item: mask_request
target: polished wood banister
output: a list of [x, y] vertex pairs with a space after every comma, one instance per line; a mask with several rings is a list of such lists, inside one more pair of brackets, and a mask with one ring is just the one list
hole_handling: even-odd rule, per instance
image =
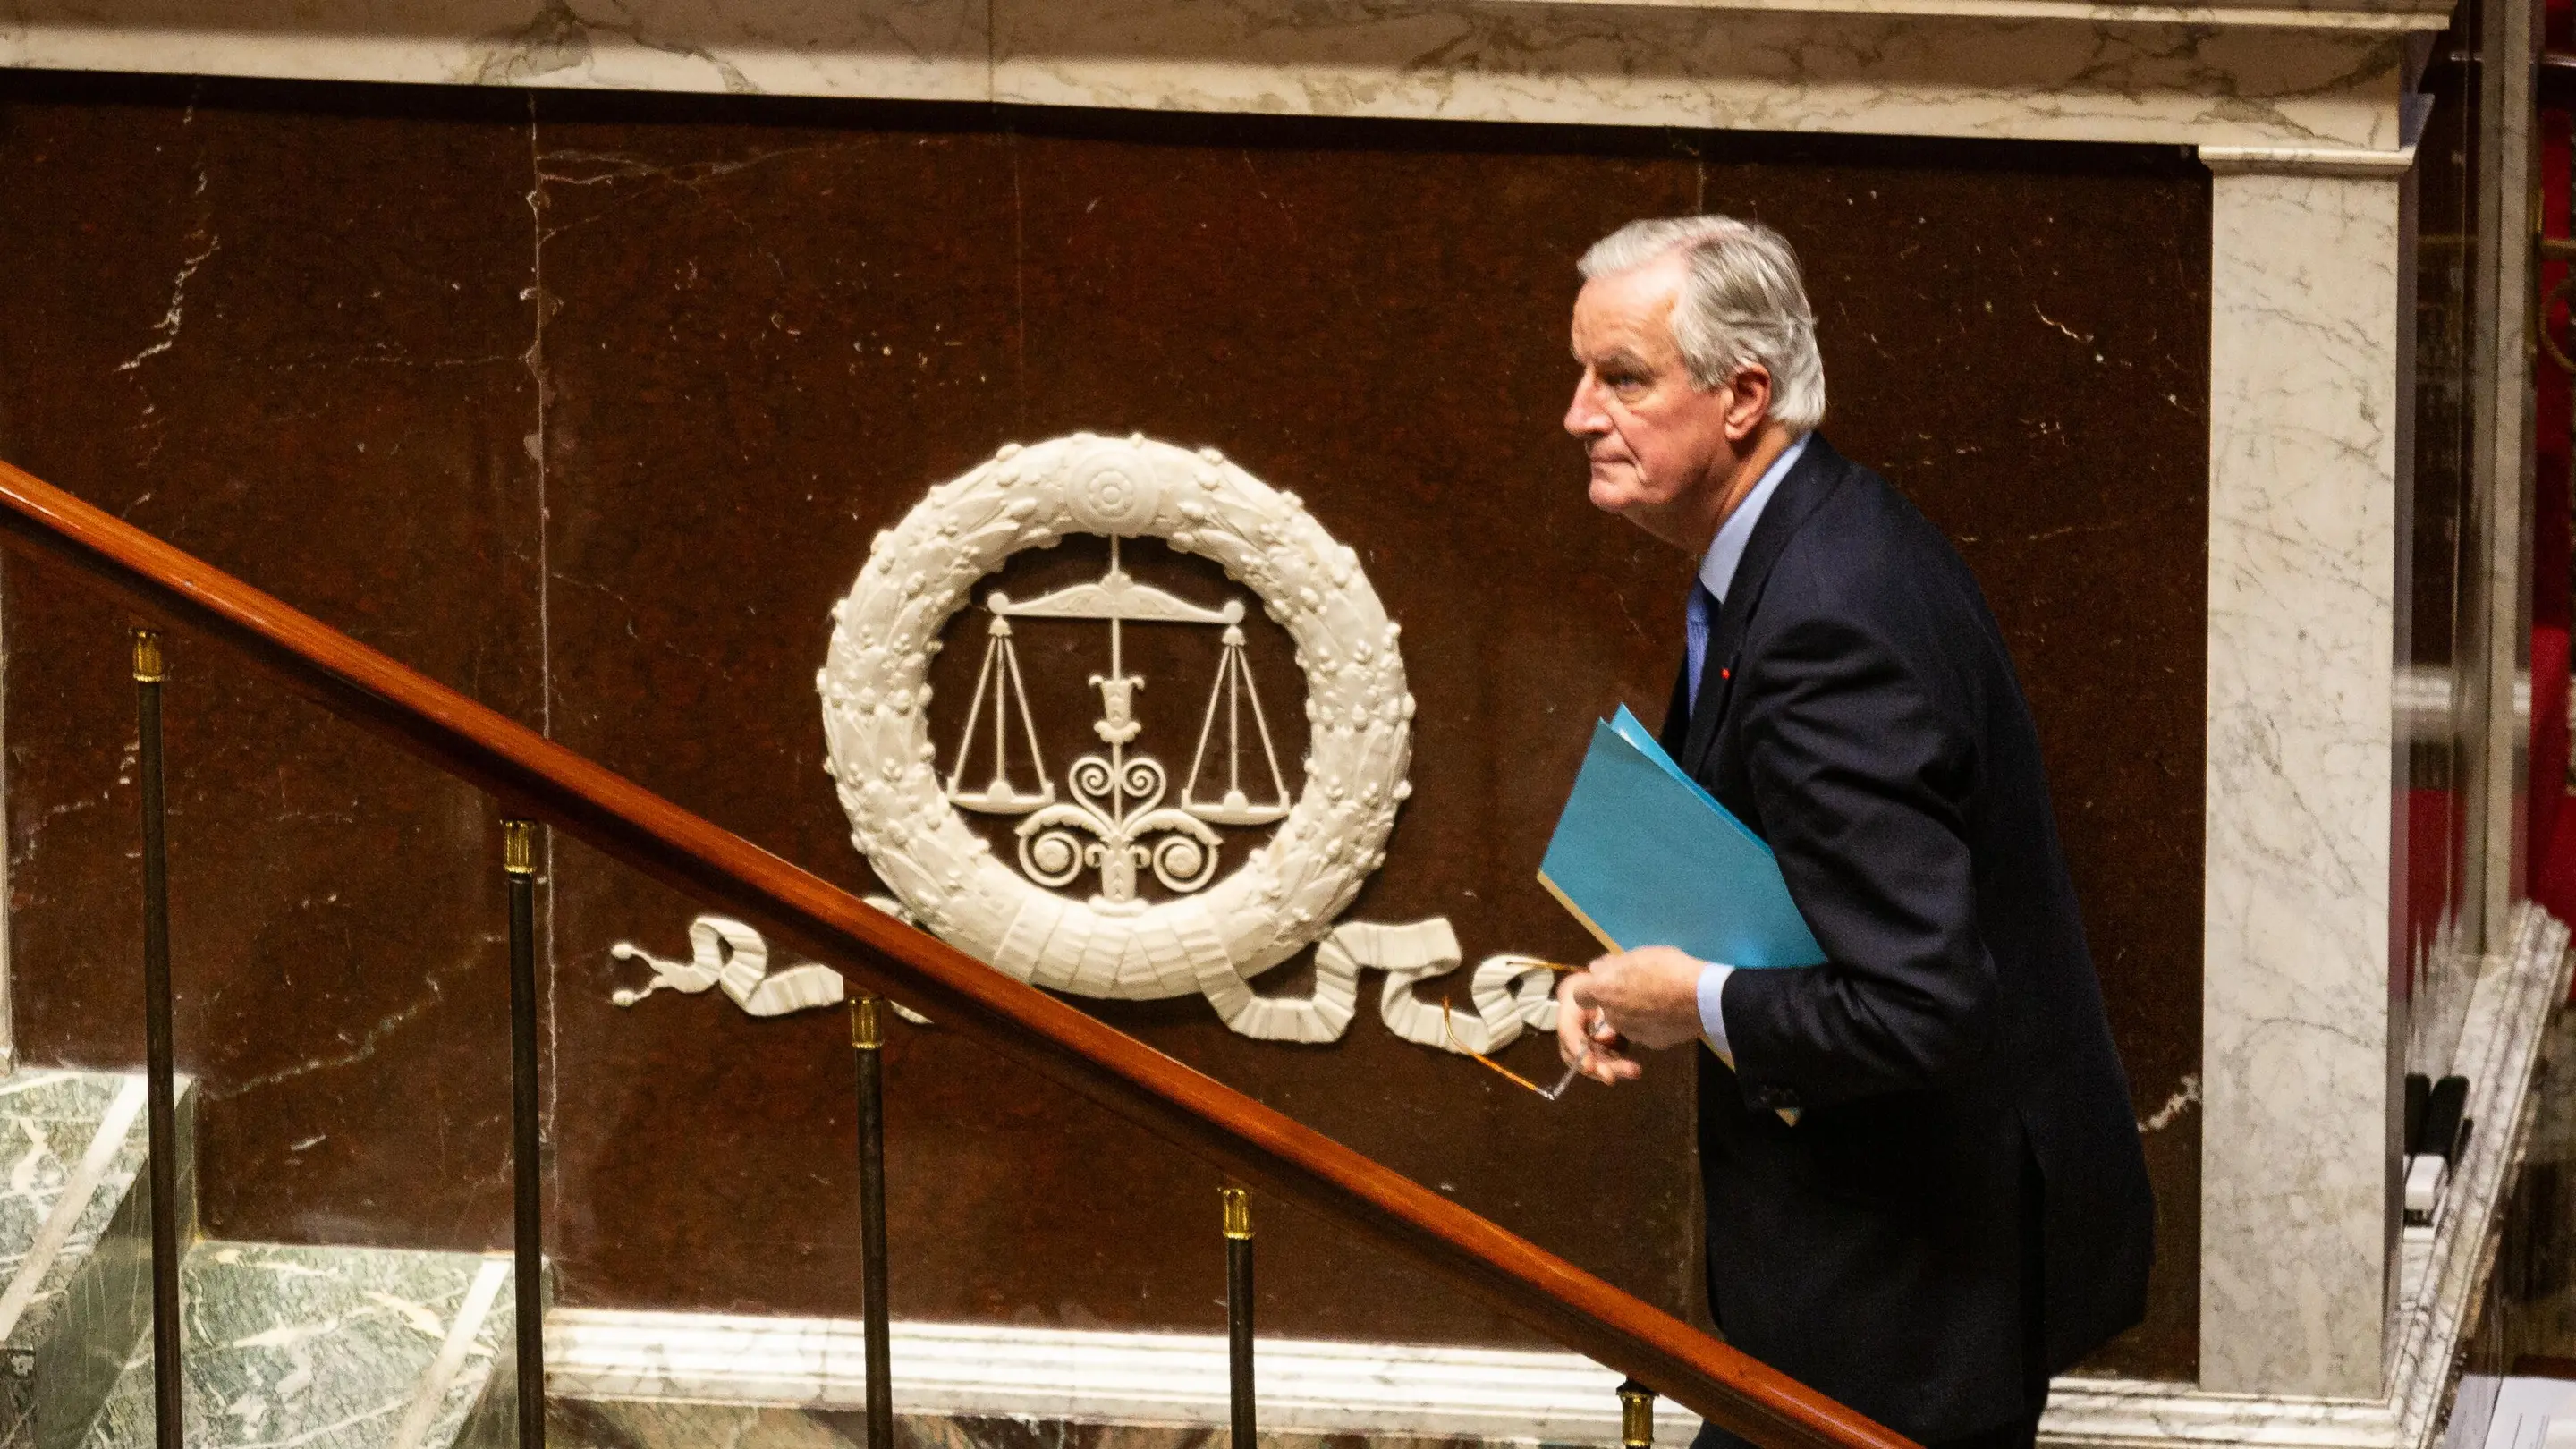
[[499, 797], [506, 812], [540, 817], [609, 855], [703, 900], [780, 929], [873, 989], [904, 1001], [1260, 1187], [1348, 1226], [1456, 1284], [1499, 1311], [1759, 1443], [1804, 1449], [1914, 1449], [1908, 1440], [1368, 1158], [1051, 997], [887, 916], [850, 894], [148, 534], [1, 461], [0, 543], [74, 567], [133, 608], [242, 650], [301, 692]]

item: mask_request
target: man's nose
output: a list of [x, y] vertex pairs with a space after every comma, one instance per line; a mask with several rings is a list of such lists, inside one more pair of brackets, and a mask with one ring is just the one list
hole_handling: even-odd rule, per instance
[[1608, 420], [1596, 397], [1594, 380], [1588, 368], [1576, 384], [1571, 402], [1563, 420], [1565, 430], [1577, 438], [1592, 438], [1608, 431]]

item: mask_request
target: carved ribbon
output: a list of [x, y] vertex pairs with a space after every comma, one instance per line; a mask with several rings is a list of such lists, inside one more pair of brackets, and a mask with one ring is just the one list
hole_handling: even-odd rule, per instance
[[625, 1008], [665, 987], [693, 995], [720, 985], [727, 996], [753, 1017], [771, 1017], [844, 1001], [846, 987], [839, 973], [818, 963], [803, 963], [772, 974], [768, 971], [769, 948], [759, 931], [742, 922], [720, 916], [699, 916], [688, 928], [693, 958], [685, 963], [656, 957], [629, 943], [621, 942], [610, 948], [613, 959], [645, 961], [654, 970], [653, 980], [640, 990], [619, 990], [612, 995], [612, 1003]]
[[[1553, 972], [1538, 959], [1509, 953], [1486, 958], [1468, 978], [1470, 1012], [1422, 998], [1421, 987], [1458, 969], [1463, 959], [1454, 930], [1444, 916], [1407, 924], [1343, 923], [1316, 947], [1314, 984], [1307, 996], [1261, 996], [1233, 966], [1208, 922], [1183, 920], [1179, 945], [1196, 967], [1199, 987], [1230, 1029], [1258, 1039], [1321, 1044], [1340, 1039], [1355, 1014], [1362, 970], [1387, 972], [1380, 998], [1380, 1016], [1396, 1035], [1426, 1047], [1487, 1055], [1515, 1041], [1524, 1029], [1554, 1030]], [[756, 929], [728, 917], [700, 916], [689, 927], [693, 959], [671, 962], [622, 941], [610, 951], [614, 959], [646, 961], [656, 974], [644, 989], [615, 991], [611, 1001], [624, 1008], [665, 987], [694, 995], [717, 985], [751, 1016], [768, 1017], [841, 1002], [847, 990], [839, 973], [816, 962], [770, 972], [768, 945]], [[870, 898], [870, 904], [903, 916], [892, 899]], [[897, 1005], [907, 1019], [924, 1020]]]

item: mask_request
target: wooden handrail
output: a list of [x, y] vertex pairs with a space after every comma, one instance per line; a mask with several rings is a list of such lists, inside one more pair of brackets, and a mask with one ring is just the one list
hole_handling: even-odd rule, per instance
[[1746, 1438], [1782, 1449], [1915, 1449], [1910, 1441], [1366, 1157], [1044, 993], [895, 920], [848, 893], [152, 536], [2, 461], [0, 465], [0, 544], [74, 567], [132, 608], [242, 650], [300, 692], [498, 797], [507, 811], [540, 817], [601, 851], [700, 899], [781, 929], [882, 993], [896, 997], [1257, 1186], [1366, 1235], [1553, 1340], [1634, 1378]]

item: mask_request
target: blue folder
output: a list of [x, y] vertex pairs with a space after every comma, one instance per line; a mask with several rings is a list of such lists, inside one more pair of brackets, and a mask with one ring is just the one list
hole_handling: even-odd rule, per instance
[[1623, 705], [1612, 721], [1600, 722], [1540, 868], [1539, 880], [1589, 931], [1614, 951], [1667, 944], [1699, 959], [1748, 968], [1820, 964], [1826, 959], [1791, 897], [1771, 849], [1676, 764]]

